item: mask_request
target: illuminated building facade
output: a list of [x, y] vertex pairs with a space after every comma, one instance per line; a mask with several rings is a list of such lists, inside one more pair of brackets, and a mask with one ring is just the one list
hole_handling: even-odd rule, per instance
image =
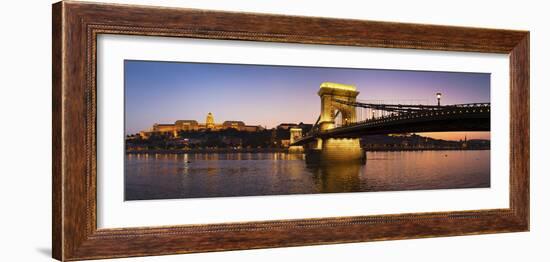
[[264, 128], [260, 126], [255, 126], [247, 125], [242, 121], [226, 121], [221, 124], [215, 123], [213, 114], [209, 112], [206, 117], [205, 123], [200, 123], [195, 120], [178, 120], [173, 124], [154, 124], [151, 129], [144, 131], [139, 132], [142, 138], [147, 138], [154, 134], [171, 134], [175, 137], [178, 137], [178, 132], [203, 131], [218, 131], [227, 129], [231, 128], [240, 131], [255, 132], [263, 130]]

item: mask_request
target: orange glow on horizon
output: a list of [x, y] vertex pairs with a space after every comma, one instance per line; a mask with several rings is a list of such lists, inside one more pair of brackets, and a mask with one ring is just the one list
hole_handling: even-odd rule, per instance
[[486, 131], [488, 132], [435, 132], [419, 133], [415, 133], [418, 135], [435, 139], [439, 139], [456, 141], [463, 140], [465, 136], [468, 140], [475, 139], [485, 139], [490, 140], [490, 132]]

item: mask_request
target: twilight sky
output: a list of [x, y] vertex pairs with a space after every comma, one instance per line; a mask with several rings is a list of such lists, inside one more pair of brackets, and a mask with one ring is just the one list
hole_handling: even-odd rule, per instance
[[[155, 123], [173, 123], [177, 120], [196, 120], [200, 123], [204, 123], [208, 112], [212, 112], [216, 123], [221, 123], [227, 120], [242, 120], [248, 125], [260, 125], [270, 128], [282, 123], [314, 123], [319, 115], [320, 109], [320, 99], [316, 93], [322, 82], [334, 82], [355, 85], [360, 93], [358, 100], [382, 100], [388, 103], [396, 101], [404, 103], [408, 100], [419, 100], [423, 103], [436, 104], [435, 92], [443, 93], [442, 104], [490, 102], [490, 74], [360, 69], [248, 65], [141, 61], [125, 60], [125, 134], [132, 134], [149, 128]], [[432, 137], [457, 140], [466, 135], [470, 138], [489, 138], [489, 132], [450, 132], [446, 133], [424, 133]]]

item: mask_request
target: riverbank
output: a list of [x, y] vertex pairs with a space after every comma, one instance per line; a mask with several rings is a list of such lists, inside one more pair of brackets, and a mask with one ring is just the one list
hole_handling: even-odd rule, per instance
[[367, 152], [384, 152], [405, 151], [477, 151], [490, 150], [490, 148], [405, 148], [385, 149], [374, 149], [370, 148], [372, 149], [363, 149]]
[[[125, 154], [174, 154], [205, 153], [272, 153], [287, 153], [289, 152], [288, 148], [244, 148], [240, 149], [222, 148], [215, 149], [211, 148], [212, 149], [167, 149], [145, 150], [127, 150]], [[486, 150], [490, 150], [490, 148], [392, 148], [386, 149], [365, 149], [366, 152], [383, 152], [406, 151], [465, 151]]]
[[244, 148], [240, 149], [224, 148], [219, 148], [215, 149], [211, 148], [209, 149], [166, 149], [144, 150], [126, 150], [126, 154], [176, 154], [199, 153], [285, 153], [289, 152], [287, 148]]

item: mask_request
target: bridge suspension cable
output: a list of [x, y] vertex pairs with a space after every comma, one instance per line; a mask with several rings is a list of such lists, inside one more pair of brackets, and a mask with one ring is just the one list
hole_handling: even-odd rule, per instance
[[370, 103], [354, 102], [336, 99], [332, 101], [339, 103], [355, 107], [367, 108], [371, 109], [391, 112], [398, 113], [412, 113], [429, 111], [438, 110], [458, 109], [462, 108], [475, 107], [490, 107], [490, 103], [480, 103], [460, 104], [439, 106], [437, 105], [415, 105], [393, 104], [378, 104]]

